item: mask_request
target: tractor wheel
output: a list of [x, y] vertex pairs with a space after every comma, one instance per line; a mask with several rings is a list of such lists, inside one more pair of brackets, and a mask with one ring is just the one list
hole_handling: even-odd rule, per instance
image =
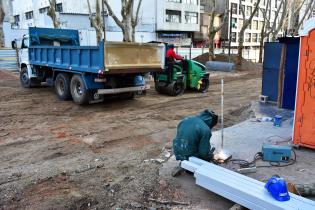
[[184, 93], [186, 87], [185, 82], [184, 76], [183, 78], [179, 78], [181, 79], [175, 82], [171, 82], [173, 83], [169, 84], [168, 89], [169, 87], [169, 95], [173, 96], [177, 96]]
[[207, 78], [203, 78], [202, 81], [202, 83], [199, 90], [198, 91], [203, 93], [207, 91], [209, 87], [209, 79]]
[[86, 87], [85, 84], [81, 75], [74, 75], [71, 80], [70, 87], [71, 91], [71, 95], [75, 103], [81, 105], [86, 104], [89, 102], [90, 96], [89, 92]]
[[55, 81], [55, 91], [59, 99], [63, 101], [71, 99], [71, 93], [70, 86], [71, 76], [69, 74], [63, 73], [59, 73], [56, 78]]

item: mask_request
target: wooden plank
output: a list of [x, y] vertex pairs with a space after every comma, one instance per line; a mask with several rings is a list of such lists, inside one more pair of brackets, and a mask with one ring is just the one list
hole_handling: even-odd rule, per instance
[[181, 166], [187, 170], [193, 172], [196, 179], [196, 184], [235, 202], [249, 209], [266, 210], [299, 210], [306, 209], [310, 210], [315, 209], [315, 202], [297, 195], [290, 193], [290, 200], [285, 202], [279, 202], [272, 197], [264, 187], [264, 183], [246, 176], [239, 174], [235, 172], [191, 156], [188, 161], [182, 161]]

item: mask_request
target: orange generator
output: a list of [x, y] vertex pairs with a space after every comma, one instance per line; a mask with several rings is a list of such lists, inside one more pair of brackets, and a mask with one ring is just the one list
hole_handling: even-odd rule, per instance
[[315, 18], [306, 21], [304, 28], [300, 33], [301, 38], [299, 66], [298, 77], [296, 98], [295, 113], [294, 123], [293, 140], [294, 145], [307, 147], [315, 149]]

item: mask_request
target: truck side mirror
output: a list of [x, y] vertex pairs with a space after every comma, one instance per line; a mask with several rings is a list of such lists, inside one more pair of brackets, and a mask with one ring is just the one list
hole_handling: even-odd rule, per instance
[[14, 39], [11, 43], [12, 49], [16, 49], [17, 48], [17, 44], [15, 40]]

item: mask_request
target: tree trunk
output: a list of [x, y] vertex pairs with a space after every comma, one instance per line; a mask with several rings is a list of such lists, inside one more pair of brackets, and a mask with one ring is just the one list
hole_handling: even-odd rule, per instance
[[56, 0], [49, 0], [49, 4], [50, 4], [47, 14], [50, 18], [51, 17], [54, 27], [55, 28], [60, 28], [60, 21], [58, 21], [55, 8], [56, 8]]
[[130, 26], [131, 25], [125, 24], [123, 30], [122, 28], [123, 36], [123, 41], [126, 42], [132, 42], [133, 40], [132, 34], [132, 30]]
[[264, 23], [261, 30], [261, 34], [260, 38], [261, 37], [259, 49], [259, 63], [262, 63], [263, 61], [263, 51], [264, 47], [265, 31], [265, 23]]
[[0, 47], [4, 47], [4, 38], [3, 25], [5, 14], [4, 9], [3, 11], [3, 7], [2, 0], [0, 0]]
[[245, 30], [241, 30], [239, 34], [239, 39], [238, 54], [236, 64], [238, 65], [242, 65], [242, 55], [244, 47], [244, 38]]
[[214, 47], [214, 41], [215, 33], [209, 33], [209, 37], [208, 35], [209, 41], [209, 61], [213, 61], [215, 60]]

